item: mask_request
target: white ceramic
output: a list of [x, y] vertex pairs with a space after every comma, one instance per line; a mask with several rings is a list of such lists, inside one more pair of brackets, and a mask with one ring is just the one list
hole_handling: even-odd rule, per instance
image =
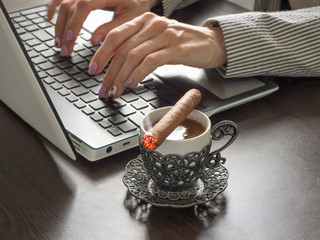
[[[177, 140], [171, 140], [167, 139], [155, 150], [164, 155], [171, 154], [175, 154], [184, 155], [191, 152], [198, 152], [204, 147], [210, 143], [211, 135], [211, 123], [209, 118], [203, 113], [195, 109], [189, 114], [188, 118], [194, 119], [201, 123], [205, 127], [205, 131], [200, 135], [189, 139]], [[146, 133], [148, 128], [153, 122], [157, 121], [162, 117], [169, 111], [171, 107], [163, 107], [150, 112], [143, 118], [141, 122], [140, 133], [140, 143], [142, 138]]]

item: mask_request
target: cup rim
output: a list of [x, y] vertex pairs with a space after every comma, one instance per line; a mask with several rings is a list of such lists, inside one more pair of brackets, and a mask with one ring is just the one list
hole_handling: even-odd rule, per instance
[[[202, 119], [206, 119], [205, 131], [198, 135], [194, 137], [186, 139], [182, 139], [178, 140], [174, 139], [165, 139], [166, 142], [185, 142], [194, 141], [206, 134], [211, 130], [211, 124], [210, 120], [208, 116], [202, 112], [196, 109], [193, 109], [191, 113], [186, 117], [188, 117], [192, 114], [196, 113], [201, 115], [204, 118]], [[148, 116], [150, 114], [156, 111], [165, 111], [165, 113], [169, 111], [173, 106], [165, 106], [167, 107], [163, 107], [155, 109], [152, 111], [146, 114], [142, 119], [140, 124], [140, 128], [143, 129], [144, 133], [146, 133], [147, 132], [143, 123]], [[200, 120], [193, 117], [189, 117], [196, 120]], [[203, 124], [202, 120], [201, 123]], [[142, 137], [144, 136], [139, 136]]]

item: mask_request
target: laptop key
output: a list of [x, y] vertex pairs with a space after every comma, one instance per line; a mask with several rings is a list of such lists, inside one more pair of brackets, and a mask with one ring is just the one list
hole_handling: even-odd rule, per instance
[[106, 102], [110, 105], [108, 106], [110, 106], [115, 109], [118, 109], [126, 105], [125, 101], [121, 100], [123, 99], [118, 98], [116, 99], [114, 99], [110, 101], [110, 100]]
[[[28, 32], [32, 32], [38, 30], [39, 28], [39, 27], [35, 25], [31, 25], [32, 26], [29, 26], [25, 28]], [[32, 24], [32, 22], [30, 23]]]
[[43, 22], [39, 24], [38, 23], [38, 27], [42, 29], [46, 29], [47, 28], [52, 27], [52, 24], [48, 22]]
[[100, 84], [93, 79], [87, 79], [89, 80], [82, 81], [81, 84], [85, 86], [87, 88], [91, 88], [99, 85]]
[[89, 104], [91, 108], [93, 108], [95, 110], [100, 110], [100, 109], [108, 107], [108, 104], [104, 101], [100, 99], [96, 100], [96, 101]]
[[119, 128], [115, 127], [111, 127], [113, 128], [108, 128], [108, 132], [114, 136], [114, 137], [118, 136], [122, 134], [122, 132]]
[[32, 20], [40, 17], [39, 16], [39, 15], [35, 13], [30, 14], [26, 15], [26, 18], [30, 20]]
[[33, 50], [29, 51], [28, 50], [28, 54], [30, 58], [33, 58], [39, 56], [39, 53]]
[[149, 101], [153, 100], [158, 98], [158, 95], [153, 92], [147, 91], [149, 92], [142, 93], [140, 96], [141, 98], [148, 102]]
[[131, 102], [131, 107], [132, 105], [135, 109], [140, 110], [149, 106], [150, 105], [141, 99], [140, 99], [136, 101], [132, 103]]
[[65, 96], [64, 97], [69, 95], [70, 93], [70, 91], [66, 89], [62, 88], [62, 89], [58, 91], [61, 96]]
[[83, 110], [82, 108], [82, 112], [86, 114], [86, 115], [90, 115], [94, 113], [95, 111], [91, 108], [87, 106], [87, 108], [86, 106]]
[[78, 101], [78, 97], [77, 97], [72, 94], [68, 95], [66, 98], [68, 101], [73, 103], [74, 102]]
[[64, 73], [63, 73], [59, 75], [54, 77], [54, 79], [61, 83], [63, 83], [67, 81], [71, 80], [71, 77], [68, 75]]
[[39, 65], [39, 67], [40, 69], [44, 71], [54, 68], [54, 67], [50, 62], [46, 62]]
[[42, 52], [41, 53], [42, 56], [46, 58], [52, 57], [56, 55], [57, 54], [54, 50], [50, 49], [47, 49], [49, 50], [46, 50]]
[[45, 83], [50, 85], [51, 84], [55, 83], [55, 80], [53, 78], [49, 77], [48, 77], [44, 79], [43, 78], [43, 82], [45, 82]]
[[89, 90], [84, 87], [80, 85], [80, 86], [77, 87], [72, 89], [71, 91], [74, 95], [79, 96], [89, 93]]
[[74, 107], [75, 106], [79, 109], [86, 107], [86, 104], [85, 103], [81, 101], [76, 101], [78, 102], [74, 103]]
[[33, 25], [32, 21], [27, 20], [27, 21], [20, 22], [19, 25], [21, 27], [26, 29], [27, 31], [30, 31], [25, 28], [29, 27], [27, 26], [33, 26]]
[[90, 92], [88, 92], [88, 93], [80, 97], [81, 100], [86, 103], [92, 102], [96, 100], [97, 98], [98, 97]]
[[35, 45], [34, 50], [36, 50], [38, 52], [42, 52], [47, 50], [49, 48], [47, 46], [43, 44], [40, 44], [36, 46]]
[[46, 59], [44, 57], [40, 56], [32, 58], [32, 62], [37, 65], [38, 64], [46, 62]]
[[133, 131], [137, 129], [137, 126], [132, 123], [128, 121], [128, 122], [118, 125], [118, 128], [122, 130], [122, 131], [126, 133], [129, 132]]
[[29, 40], [26, 42], [29, 47], [34, 47], [34, 46], [42, 44], [43, 43], [39, 40], [34, 38], [34, 39]]
[[109, 120], [109, 121], [115, 125], [123, 123], [127, 121], [127, 119], [119, 114], [120, 115], [113, 115], [107, 119]]
[[97, 113], [95, 113], [91, 115], [90, 118], [96, 122], [98, 122], [102, 120], [103, 120], [102, 116]]
[[63, 87], [60, 83], [56, 82], [50, 85], [54, 90], [59, 90], [63, 88]]
[[64, 69], [65, 72], [70, 75], [74, 75], [80, 73], [81, 71], [78, 67], [74, 66]]
[[100, 122], [99, 121], [99, 125], [105, 129], [111, 127], [112, 125], [110, 122], [105, 119], [103, 120]]
[[119, 109], [118, 111], [124, 116], [125, 116], [125, 117], [135, 113], [136, 111], [134, 108], [129, 105], [128, 105], [126, 106], [125, 106]]
[[27, 18], [23, 16], [21, 16], [13, 18], [13, 20], [15, 23], [19, 23], [23, 22], [27, 20]]
[[34, 39], [34, 36], [30, 33], [25, 33], [21, 35], [20, 36], [21, 40], [25, 42], [26, 41], [33, 39]]
[[40, 30], [32, 33], [35, 37], [41, 41], [46, 42], [44, 41], [52, 40], [52, 36], [47, 33], [47, 32], [43, 30]]
[[116, 114], [117, 112], [118, 114], [118, 111], [113, 109], [109, 107], [105, 107], [107, 108], [104, 108], [100, 110], [99, 109], [99, 114], [100, 114], [105, 118], [107, 118], [111, 116]]
[[131, 91], [132, 91], [137, 94], [140, 94], [144, 92], [148, 91], [142, 84], [138, 84], [138, 85], [132, 88], [131, 87]]
[[64, 61], [61, 61], [56, 64], [59, 68], [64, 69], [69, 68], [73, 66], [73, 64], [69, 62], [65, 57], [63, 60]]
[[[55, 67], [54, 68], [47, 71], [47, 73], [48, 75], [53, 77], [58, 75], [62, 74], [61, 70], [59, 68]], [[33, 58], [32, 60], [34, 60]]]
[[73, 80], [69, 80], [69, 81], [63, 83], [63, 86], [68, 89], [70, 90], [79, 86], [80, 86], [80, 84]]
[[90, 76], [84, 72], [81, 72], [73, 76], [74, 79], [78, 81], [82, 81], [86, 80], [90, 78]]
[[130, 92], [126, 94], [124, 94], [120, 97], [127, 102], [131, 102], [135, 101], [139, 99], [139, 96], [134, 93]]
[[152, 101], [151, 100], [150, 105], [153, 106], [155, 108], [166, 107], [164, 106], [168, 106], [172, 105], [168, 102], [162, 99], [157, 99]]

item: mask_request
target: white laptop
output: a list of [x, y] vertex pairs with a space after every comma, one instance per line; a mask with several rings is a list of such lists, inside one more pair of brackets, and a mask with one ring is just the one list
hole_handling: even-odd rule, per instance
[[112, 18], [112, 12], [98, 11], [94, 14], [90, 14], [79, 37], [71, 58], [63, 58], [59, 56], [59, 51], [53, 47], [54, 26], [45, 21], [47, 1], [31, 0], [0, 0], [1, 7], [0, 16], [0, 53], [1, 57], [0, 68], [0, 99], [20, 117], [72, 159], [76, 159], [80, 155], [90, 161], [96, 161], [137, 146], [140, 120], [148, 112], [158, 107], [172, 105], [190, 88], [197, 88], [203, 93], [203, 99], [197, 108], [210, 116], [221, 111], [240, 105], [265, 96], [277, 90], [278, 86], [271, 81], [262, 81], [255, 78], [235, 79], [224, 79], [214, 70], [205, 70], [177, 65], [173, 66], [166, 66], [159, 68], [135, 88], [127, 89], [121, 98], [110, 101], [98, 99], [97, 94], [101, 84], [103, 74], [92, 77], [87, 74], [88, 64], [97, 47], [90, 45], [90, 32], [102, 22]]

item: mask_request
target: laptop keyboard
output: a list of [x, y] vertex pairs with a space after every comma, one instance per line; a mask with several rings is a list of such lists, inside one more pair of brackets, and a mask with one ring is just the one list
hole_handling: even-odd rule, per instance
[[130, 89], [126, 89], [122, 96], [114, 100], [102, 100], [97, 97], [103, 78], [108, 66], [104, 70], [101, 74], [95, 76], [91, 76], [87, 73], [90, 60], [99, 46], [93, 46], [90, 41], [91, 34], [82, 29], [78, 37], [72, 55], [66, 58], [59, 56], [60, 50], [54, 47], [54, 25], [46, 21], [47, 11], [45, 6], [39, 7], [18, 12], [11, 13], [10, 16], [23, 43], [42, 81], [58, 92], [60, 96], [113, 136], [116, 137], [126, 133], [132, 133], [137, 134], [140, 122], [143, 116], [150, 111], [156, 108], [175, 104], [174, 103], [183, 95], [165, 85], [163, 81], [151, 75], [144, 79], [140, 84], [135, 87]]

